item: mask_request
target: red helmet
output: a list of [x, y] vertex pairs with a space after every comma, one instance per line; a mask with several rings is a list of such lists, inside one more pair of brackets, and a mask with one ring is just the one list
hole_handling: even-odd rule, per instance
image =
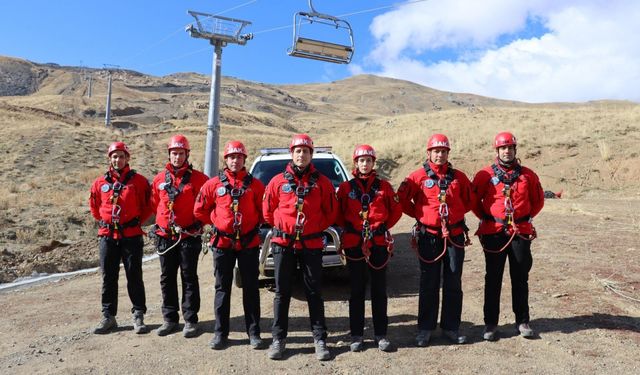
[[353, 160], [356, 161], [359, 157], [364, 156], [371, 156], [375, 162], [376, 157], [376, 153], [373, 147], [369, 145], [363, 144], [364, 145], [359, 145], [354, 149], [353, 156]]
[[450, 151], [450, 144], [448, 139], [445, 135], [441, 134], [433, 134], [429, 139], [427, 143], [427, 151], [428, 151], [434, 148], [445, 148]]
[[118, 151], [122, 151], [127, 155], [125, 156], [130, 156], [129, 148], [127, 146], [124, 142], [117, 141], [119, 142], [114, 142], [109, 146], [107, 155], [110, 156], [113, 152]]
[[306, 134], [296, 134], [298, 135], [294, 135], [289, 146], [290, 152], [292, 152], [294, 147], [303, 146], [309, 147], [312, 153], [314, 150], [313, 140]]
[[230, 155], [233, 154], [241, 154], [246, 158], [248, 155], [245, 147], [242, 142], [238, 141], [229, 141], [225, 146], [223, 158], [225, 158]]
[[508, 132], [501, 132], [496, 135], [494, 142], [494, 148], [497, 148], [505, 146], [511, 146], [509, 145], [517, 146], [517, 142], [516, 138], [512, 133]]
[[184, 135], [179, 134], [171, 137], [167, 145], [167, 150], [176, 149], [183, 149], [187, 151], [190, 151], [190, 147], [189, 143], [187, 139]]

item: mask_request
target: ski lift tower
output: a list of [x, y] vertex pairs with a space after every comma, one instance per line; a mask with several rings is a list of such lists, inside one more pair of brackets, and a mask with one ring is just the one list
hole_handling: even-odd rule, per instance
[[112, 76], [113, 70], [119, 69], [120, 67], [119, 65], [107, 64], [103, 64], [104, 68], [108, 73], [108, 79], [107, 94], [105, 110], [105, 126], [108, 127], [111, 125], [111, 105], [112, 83]]
[[191, 37], [205, 39], [209, 40], [210, 44], [214, 46], [212, 76], [207, 127], [207, 133], [204, 166], [204, 173], [210, 177], [213, 177], [218, 174], [218, 154], [220, 129], [219, 120], [219, 113], [222, 48], [231, 43], [244, 45], [254, 36], [251, 34], [242, 34], [242, 29], [252, 22], [192, 11], [187, 12], [195, 18], [195, 23], [188, 25], [186, 29], [190, 34]]

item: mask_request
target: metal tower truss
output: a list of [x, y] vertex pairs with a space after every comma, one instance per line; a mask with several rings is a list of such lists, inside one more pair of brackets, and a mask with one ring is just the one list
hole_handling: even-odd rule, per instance
[[245, 45], [247, 41], [253, 38], [253, 34], [242, 34], [242, 29], [246, 26], [252, 23], [248, 21], [242, 20], [193, 11], [188, 11], [189, 14], [195, 18], [195, 23], [188, 25], [186, 29], [192, 37], [206, 39], [210, 40], [214, 45], [216, 40], [222, 42], [224, 47], [229, 43]]

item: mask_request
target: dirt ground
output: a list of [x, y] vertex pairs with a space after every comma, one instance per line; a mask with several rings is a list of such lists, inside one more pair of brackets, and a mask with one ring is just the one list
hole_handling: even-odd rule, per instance
[[[351, 354], [348, 349], [348, 287], [345, 275], [327, 274], [324, 287], [325, 304], [332, 360], [323, 363], [314, 359], [307, 310], [301, 289], [296, 292], [291, 307], [290, 335], [285, 360], [269, 361], [265, 351], [251, 350], [244, 332], [240, 289], [233, 288], [230, 346], [224, 351], [213, 351], [207, 345], [213, 333], [213, 283], [211, 254], [203, 256], [199, 270], [203, 301], [200, 315], [202, 335], [187, 340], [179, 333], [160, 338], [154, 333], [136, 336], [132, 330], [125, 279], [121, 272], [119, 330], [103, 337], [89, 332], [100, 319], [100, 274], [94, 273], [46, 284], [0, 293], [0, 308], [3, 312], [0, 322], [0, 372], [4, 374], [169, 373], [276, 373], [280, 374], [305, 373], [363, 374], [371, 372], [416, 374], [429, 373], [468, 374], [481, 373], [504, 374], [640, 374], [639, 346], [640, 340], [640, 264], [637, 235], [640, 230], [640, 200], [608, 200], [592, 198], [550, 200], [536, 222], [539, 235], [533, 246], [534, 264], [530, 279], [531, 324], [538, 334], [535, 339], [527, 340], [515, 335], [508, 275], [504, 284], [500, 327], [501, 339], [496, 342], [482, 342], [482, 301], [484, 260], [477, 239], [467, 252], [463, 277], [464, 299], [462, 331], [470, 338], [467, 345], [451, 345], [437, 333], [429, 348], [416, 348], [413, 343], [416, 330], [418, 263], [409, 245], [410, 220], [404, 217], [396, 229], [396, 254], [389, 267], [389, 338], [398, 347], [396, 352], [383, 353], [374, 348], [370, 318], [366, 326], [367, 351]], [[146, 320], [152, 329], [162, 323], [158, 260], [144, 264], [148, 311]], [[273, 294], [266, 279], [261, 294], [263, 338], [270, 338]]]

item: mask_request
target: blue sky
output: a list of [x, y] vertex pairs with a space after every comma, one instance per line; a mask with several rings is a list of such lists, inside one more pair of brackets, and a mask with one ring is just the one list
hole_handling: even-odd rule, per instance
[[[194, 21], [187, 13], [187, 9], [252, 21], [246, 30], [256, 36], [244, 46], [231, 45], [223, 49], [222, 74], [265, 83], [304, 83], [332, 81], [360, 73], [374, 74], [408, 80], [441, 90], [472, 93], [500, 98], [534, 102], [612, 99], [640, 100], [640, 2], [635, 0], [411, 0], [407, 1], [381, 0], [315, 0], [314, 7], [320, 12], [343, 17], [353, 25], [356, 51], [352, 64], [340, 65], [290, 57], [285, 53], [291, 42], [293, 13], [308, 10], [307, 0], [132, 1], [114, 0], [106, 2], [69, 0], [65, 1], [25, 0], [1, 2], [0, 10], [0, 54], [41, 62], [99, 67], [106, 63], [155, 75], [194, 71], [207, 74], [211, 72], [212, 49], [205, 40], [190, 38], [183, 28]], [[325, 30], [338, 40], [342, 35], [328, 28], [303, 26], [303, 31]]]

